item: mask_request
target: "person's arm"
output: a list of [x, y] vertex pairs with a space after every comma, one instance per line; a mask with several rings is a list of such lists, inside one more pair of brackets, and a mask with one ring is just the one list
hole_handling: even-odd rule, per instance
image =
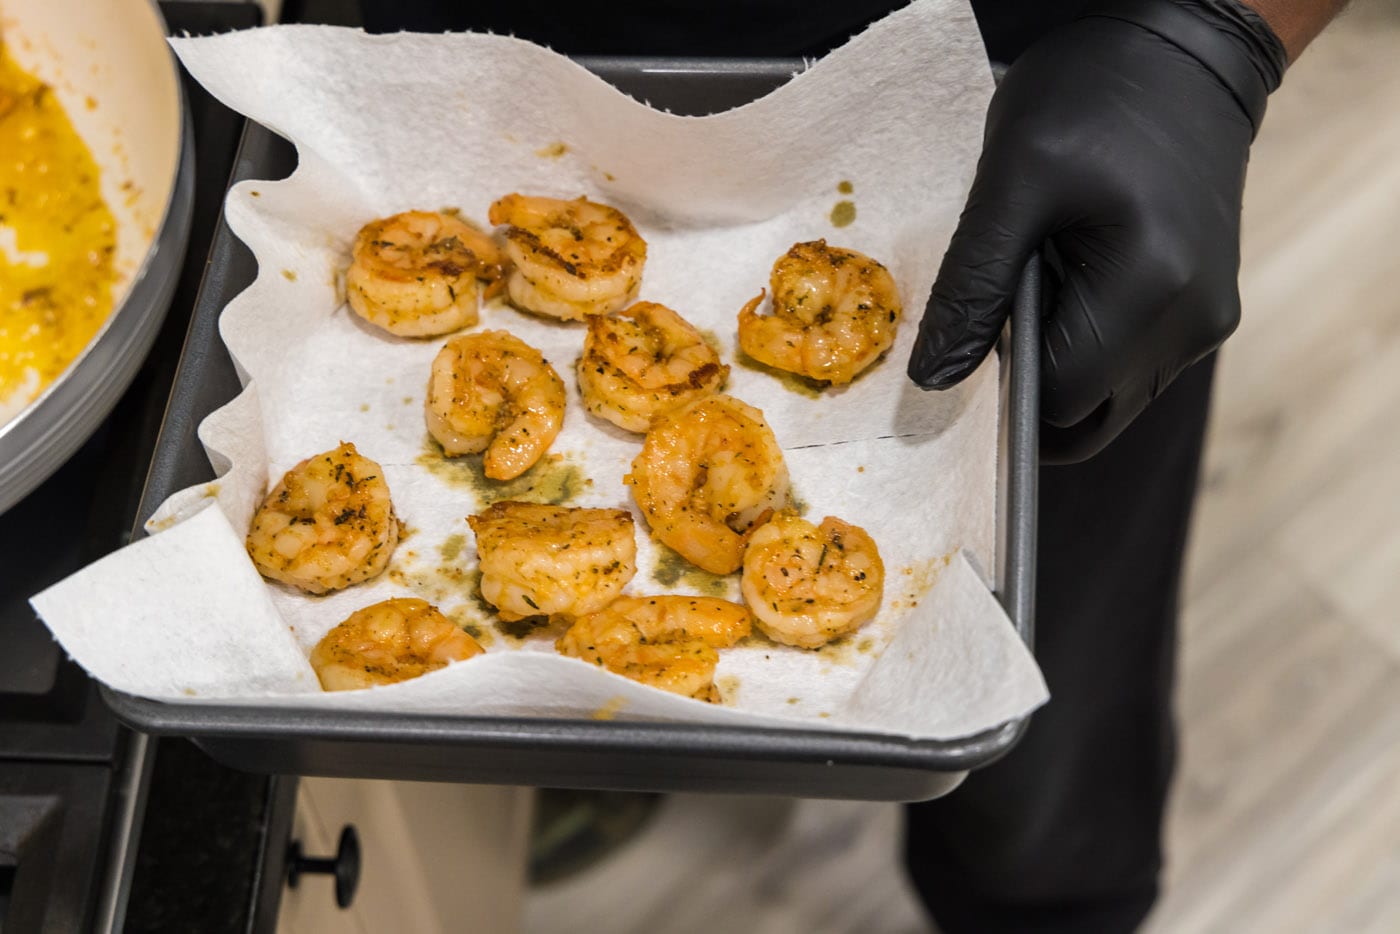
[[909, 364], [909, 376], [924, 389], [946, 389], [976, 368], [1001, 332], [1021, 271], [1032, 254], [1042, 248], [1051, 269], [1055, 302], [1044, 322], [1042, 360], [1042, 456], [1047, 462], [1082, 460], [1104, 447], [1186, 368], [1218, 347], [1237, 325], [1240, 210], [1248, 152], [1270, 93], [1278, 86], [1287, 64], [1344, 4], [1336, 0], [1111, 0], [1092, 4], [1080, 18], [1037, 42], [1008, 69], [989, 107], [984, 145], [969, 199], [940, 268]]
[[1304, 49], [1347, 4], [1350, 0], [1242, 0], [1245, 4], [1260, 14], [1281, 40], [1288, 54], [1290, 62], [1295, 62]]

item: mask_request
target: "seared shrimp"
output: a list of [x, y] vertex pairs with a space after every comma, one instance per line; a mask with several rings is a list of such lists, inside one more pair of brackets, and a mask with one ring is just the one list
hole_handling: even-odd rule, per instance
[[353, 444], [343, 442], [338, 448], [304, 460], [291, 469], [268, 495], [254, 517], [245, 542], [249, 554], [262, 575], [314, 594], [344, 588], [376, 576], [384, 570], [397, 543], [399, 531], [383, 471], [377, 463], [358, 454]]
[[362, 228], [355, 241], [346, 280], [347, 298], [352, 309], [367, 321], [397, 336], [430, 338], [478, 323], [478, 281], [492, 283], [503, 276], [503, 257], [491, 238], [453, 216], [434, 212], [409, 211], [369, 223]]
[[541, 353], [506, 331], [485, 331], [454, 338], [444, 346], [433, 361], [425, 402], [426, 427], [448, 455], [484, 452], [484, 472], [489, 479], [504, 480], [515, 478], [535, 464], [550, 447], [562, 427], [566, 396], [563, 382]]
[[559, 653], [599, 665], [643, 684], [702, 700], [716, 700], [713, 679], [718, 656], [717, 649], [728, 647], [751, 632], [752, 618], [747, 608], [722, 599], [682, 596], [623, 597], [599, 611], [580, 618], [555, 642]]
[[862, 529], [829, 516], [818, 527], [793, 514], [784, 511], [754, 532], [744, 557], [741, 591], [760, 628], [774, 641], [812, 649], [855, 630], [877, 613], [883, 595], [884, 567], [873, 539]]
[[412, 598], [392, 598], [358, 610], [326, 634], [311, 652], [310, 661], [325, 691], [351, 690], [407, 680], [479, 654], [485, 651], [473, 638], [450, 621], [435, 607], [423, 600]]
[[660, 304], [641, 302], [613, 315], [590, 317], [583, 353], [576, 366], [583, 403], [588, 410], [628, 431], [645, 432], [654, 418], [721, 390], [729, 371], [698, 330], [672, 310]]
[[565, 320], [580, 320], [591, 314], [606, 314], [624, 307], [633, 300], [639, 288], [647, 245], [622, 211], [581, 198], [571, 201], [511, 194], [496, 201], [490, 208], [489, 219], [493, 225], [508, 225], [506, 252], [514, 266], [508, 278], [508, 293], [513, 303], [522, 309]]
[[600, 610], [615, 598], [636, 572], [636, 548], [632, 516], [626, 510], [566, 507], [502, 501], [467, 519], [476, 535], [481, 577], [481, 596], [496, 607], [502, 619], [510, 621], [538, 615], [574, 617]]
[[738, 335], [742, 350], [761, 363], [818, 380], [847, 384], [891, 348], [902, 310], [893, 278], [882, 264], [856, 251], [830, 246], [823, 240], [796, 244], [773, 265], [770, 282], [773, 293], [773, 314], [760, 317], [756, 310], [764, 298], [763, 291], [739, 312]]
[[716, 574], [728, 574], [740, 568], [748, 531], [786, 503], [790, 479], [781, 450], [761, 411], [721, 393], [695, 402], [683, 409], [658, 418], [645, 437], [641, 453], [633, 460], [631, 473], [624, 477], [656, 537], [698, 567]]

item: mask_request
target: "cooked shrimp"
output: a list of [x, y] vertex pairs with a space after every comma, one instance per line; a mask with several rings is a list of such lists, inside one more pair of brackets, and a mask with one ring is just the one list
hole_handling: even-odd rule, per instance
[[655, 303], [641, 302], [610, 316], [591, 316], [583, 352], [576, 367], [585, 408], [622, 428], [634, 432], [646, 432], [654, 418], [721, 390], [730, 370], [697, 329], [671, 309]]
[[435, 607], [420, 598], [392, 598], [358, 610], [326, 634], [311, 652], [310, 661], [325, 691], [351, 690], [407, 680], [479, 654], [485, 651], [473, 638], [450, 621]]
[[352, 309], [367, 321], [395, 335], [407, 337], [431, 337], [476, 324], [478, 320], [478, 282], [493, 283], [503, 276], [503, 257], [490, 237], [449, 214], [419, 211], [409, 211], [371, 222], [359, 231], [352, 250], [352, 261], [346, 275], [347, 298]]
[[708, 397], [658, 419], [646, 434], [641, 453], [633, 460], [631, 473], [624, 477], [657, 538], [697, 566], [712, 573], [727, 574], [740, 568], [748, 530], [786, 503], [789, 479], [781, 448], [759, 410], [724, 394]]
[[760, 317], [756, 310], [764, 298], [763, 291], [746, 305], [739, 314], [738, 335], [742, 350], [761, 363], [818, 380], [847, 384], [891, 348], [902, 311], [894, 280], [883, 265], [857, 251], [828, 246], [824, 240], [796, 244], [773, 265], [770, 282], [773, 293], [773, 314]]
[[512, 621], [536, 615], [575, 617], [599, 610], [614, 599], [636, 572], [636, 548], [632, 516], [626, 510], [564, 507], [507, 501], [498, 502], [468, 521], [476, 535], [483, 597], [497, 608], [502, 619]]
[[683, 596], [623, 597], [616, 599], [603, 610], [579, 618], [555, 644], [559, 652], [606, 668], [613, 672], [662, 690], [707, 700], [715, 700], [713, 678], [718, 656], [717, 649], [728, 647], [751, 633], [752, 619], [747, 607], [721, 599]]
[[289, 470], [268, 495], [254, 517], [245, 542], [249, 554], [262, 575], [314, 594], [344, 588], [379, 575], [385, 568], [397, 543], [399, 531], [383, 471], [377, 463], [358, 454], [353, 444], [343, 443], [335, 449], [304, 460]]
[[484, 472], [489, 479], [504, 480], [514, 479], [535, 464], [551, 446], [562, 426], [566, 399], [563, 381], [539, 351], [505, 331], [484, 331], [451, 339], [433, 361], [425, 402], [426, 427], [448, 455], [484, 452]]
[[859, 628], [877, 613], [883, 595], [884, 567], [874, 542], [864, 530], [833, 517], [826, 517], [819, 527], [791, 513], [783, 511], [753, 533], [744, 557], [741, 591], [762, 630], [775, 641], [812, 649]]
[[506, 252], [514, 266], [508, 278], [508, 293], [513, 303], [522, 309], [565, 320], [580, 320], [591, 314], [606, 314], [624, 307], [633, 300], [639, 288], [647, 245], [622, 211], [581, 197], [573, 201], [509, 194], [490, 207], [489, 220], [494, 225], [508, 225]]

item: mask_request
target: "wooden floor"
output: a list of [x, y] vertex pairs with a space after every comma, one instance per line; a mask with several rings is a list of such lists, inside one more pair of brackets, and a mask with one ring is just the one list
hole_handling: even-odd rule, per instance
[[1188, 576], [1179, 701], [1183, 754], [1169, 823], [1170, 886], [1150, 928], [1156, 934], [1184, 932], [1400, 932], [1400, 2], [1361, 1], [1304, 55], [1274, 99], [1254, 151], [1246, 198], [1242, 292], [1245, 322], [1224, 351]]
[[[1243, 282], [1244, 324], [1224, 352], [1187, 583], [1179, 704], [1183, 751], [1170, 818], [1168, 890], [1149, 927], [1152, 934], [1334, 932], [1400, 932], [1400, 0], [1360, 0], [1286, 77], [1255, 147], [1246, 197]], [[578, 930], [584, 917], [619, 932], [707, 930], [910, 932], [928, 930], [896, 876], [895, 811], [884, 806], [679, 798], [646, 839], [591, 877], [532, 895], [525, 910], [531, 932]]]

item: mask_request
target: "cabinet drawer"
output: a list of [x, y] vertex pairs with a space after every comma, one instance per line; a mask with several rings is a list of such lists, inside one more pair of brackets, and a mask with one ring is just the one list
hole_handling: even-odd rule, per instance
[[333, 856], [342, 827], [353, 824], [360, 840], [361, 868], [358, 889], [349, 908], [337, 908], [331, 875], [301, 875], [297, 886], [283, 889], [277, 929], [284, 934], [353, 934], [464, 932], [507, 934], [520, 929], [525, 883], [529, 824], [533, 796], [530, 788], [315, 778], [305, 778], [300, 782], [292, 834], [306, 856]]

